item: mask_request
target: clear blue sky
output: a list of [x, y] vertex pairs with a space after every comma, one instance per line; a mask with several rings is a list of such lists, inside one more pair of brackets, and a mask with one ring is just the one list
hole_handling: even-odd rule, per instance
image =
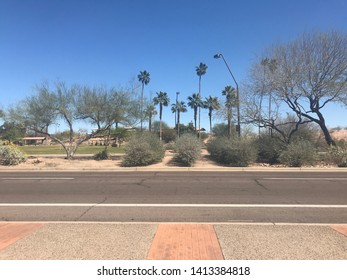
[[[173, 103], [177, 91], [181, 92], [180, 97], [185, 100], [187, 96], [198, 91], [198, 77], [195, 71], [195, 66], [202, 62], [208, 65], [207, 73], [202, 79], [202, 96], [220, 95], [222, 89], [229, 84], [234, 85], [222, 61], [213, 59], [215, 53], [223, 53], [239, 83], [246, 77], [247, 69], [255, 58], [265, 48], [276, 42], [285, 42], [294, 38], [304, 32], [319, 30], [325, 31], [333, 29], [347, 31], [347, 0], [339, 0], [241, 1], [227, 0], [145, 0], [85, 0], [81, 1], [53, 0], [0, 0], [0, 105], [4, 108], [33, 93], [33, 86], [45, 80], [53, 82], [59, 79], [68, 83], [115, 86], [124, 85], [132, 78], [136, 77], [141, 69], [151, 73], [151, 82], [145, 89], [146, 97], [158, 91], [167, 91]], [[346, 126], [346, 118], [341, 118], [347, 111], [336, 105], [327, 112], [327, 122], [330, 127], [339, 125]], [[174, 117], [169, 108], [164, 108], [164, 118], [170, 125], [174, 125]], [[182, 120], [185, 124], [194, 118], [192, 110], [182, 115]], [[202, 115], [203, 126], [207, 127], [207, 111]]]

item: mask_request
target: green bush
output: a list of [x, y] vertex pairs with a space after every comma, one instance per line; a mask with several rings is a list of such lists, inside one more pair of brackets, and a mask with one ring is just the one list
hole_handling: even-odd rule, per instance
[[[165, 143], [169, 143], [175, 141], [177, 136], [176, 134], [177, 134], [175, 130], [173, 129], [167, 128], [169, 129], [163, 129], [162, 132], [162, 139]], [[159, 138], [159, 133], [157, 134], [158, 136]]]
[[244, 167], [248, 166], [251, 162], [255, 161], [257, 152], [253, 145], [251, 145], [250, 141], [245, 139], [234, 139], [230, 140], [225, 137], [217, 137], [208, 143], [207, 149], [210, 154], [212, 159], [219, 163], [231, 166], [240, 167]]
[[192, 166], [195, 162], [200, 157], [201, 153], [201, 147], [202, 149], [201, 141], [199, 141], [195, 135], [188, 134], [184, 134], [176, 141], [174, 146], [174, 150], [176, 153], [173, 160], [185, 166]]
[[110, 158], [108, 150], [105, 149], [101, 151], [95, 154], [94, 154], [93, 158], [96, 160], [106, 160]]
[[144, 166], [159, 162], [164, 158], [165, 153], [165, 149], [163, 144], [158, 138], [155, 134], [147, 133], [137, 133], [131, 137], [129, 141], [125, 147], [125, 155], [122, 162], [122, 166], [130, 167], [131, 166]]
[[26, 157], [19, 149], [14, 146], [10, 145], [5, 145], [7, 146], [0, 146], [0, 165], [17, 165], [21, 163], [26, 161]]
[[335, 164], [339, 167], [347, 167], [347, 145], [345, 146], [338, 146], [330, 148], [327, 155], [328, 161], [333, 164]]
[[280, 162], [288, 166], [293, 167], [300, 167], [306, 165], [313, 165], [317, 162], [318, 158], [318, 154], [316, 149], [309, 140], [298, 140], [297, 141], [290, 143], [287, 147], [281, 154], [279, 158]]
[[274, 164], [279, 163], [279, 159], [280, 155], [283, 151], [285, 149], [285, 145], [282, 141], [267, 134], [262, 134], [259, 138], [255, 140], [254, 144], [256, 147], [258, 152], [257, 159], [258, 162], [263, 163]]

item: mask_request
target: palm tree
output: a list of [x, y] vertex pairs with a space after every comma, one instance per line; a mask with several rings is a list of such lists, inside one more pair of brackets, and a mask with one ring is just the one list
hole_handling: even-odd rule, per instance
[[185, 102], [183, 101], [181, 101], [174, 104], [173, 103], [171, 109], [173, 113], [177, 112], [177, 135], [179, 138], [180, 134], [179, 128], [180, 126], [180, 113], [187, 112], [187, 108]]
[[140, 111], [141, 109], [141, 132], [143, 128], [143, 112], [144, 94], [144, 85], [147, 85], [150, 81], [150, 73], [145, 70], [144, 71], [140, 71], [140, 74], [138, 76], [138, 80], [142, 83], [141, 100]]
[[160, 90], [159, 94], [157, 91], [157, 96], [153, 98], [154, 105], [158, 105], [159, 103], [159, 109], [160, 127], [160, 132], [159, 137], [161, 141], [162, 139], [162, 114], [163, 106], [168, 106], [170, 100], [166, 92], [161, 92]]
[[149, 127], [149, 132], [151, 132], [152, 128], [152, 117], [157, 114], [157, 110], [156, 112], [154, 105], [147, 105], [145, 112], [145, 116], [148, 117]]
[[205, 108], [209, 110], [208, 117], [209, 115], [210, 130], [210, 134], [212, 134], [212, 114], [213, 110], [218, 110], [220, 108], [220, 104], [218, 98], [210, 95], [208, 98], [205, 98], [204, 107]]
[[193, 95], [188, 97], [188, 106], [190, 106], [193, 110], [194, 108], [194, 127], [195, 133], [197, 130], [197, 116], [198, 108], [200, 108], [202, 104], [201, 98], [200, 98], [199, 94], [194, 93]]
[[226, 105], [227, 111], [228, 128], [228, 132], [229, 140], [231, 137], [231, 129], [232, 111], [232, 107], [236, 106], [235, 105], [236, 99], [236, 89], [231, 86], [226, 86], [224, 90], [222, 92], [223, 95], [226, 96], [225, 107]]
[[[199, 66], [196, 66], [196, 72], [199, 77], [199, 90], [198, 94], [201, 99], [201, 77], [206, 74], [206, 73], [208, 66], [206, 64], [202, 63], [200, 63]], [[200, 106], [199, 109], [199, 120], [198, 125], [200, 130], [200, 118], [201, 120], [200, 113]]]

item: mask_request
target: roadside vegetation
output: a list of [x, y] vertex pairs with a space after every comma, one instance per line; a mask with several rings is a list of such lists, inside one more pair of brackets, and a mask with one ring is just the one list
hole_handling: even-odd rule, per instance
[[[53, 155], [55, 154], [60, 155], [64, 155], [66, 154], [64, 149], [60, 146], [56, 145], [47, 146], [43, 145], [38, 145], [36, 146], [19, 146], [18, 149], [24, 153], [28, 155]], [[85, 145], [81, 145], [77, 151], [76, 153], [77, 155], [90, 154], [95, 154], [103, 151], [106, 148], [103, 146]], [[107, 149], [108, 153], [112, 154], [113, 153], [124, 153], [124, 146], [119, 147], [115, 147], [109, 146]]]
[[174, 153], [175, 151], [174, 161], [180, 165], [185, 166], [193, 166], [194, 164], [201, 156], [202, 143], [201, 142], [195, 135], [189, 134], [184, 134], [184, 135], [175, 141], [174, 146]]
[[[243, 167], [255, 164], [297, 167], [329, 164], [341, 167], [347, 167], [347, 146], [345, 140], [336, 140], [327, 125], [325, 107], [329, 104], [347, 105], [347, 34], [335, 31], [306, 33], [289, 42], [273, 46], [265, 50], [262, 55], [252, 63], [248, 76], [240, 88], [234, 79], [235, 87], [228, 85], [220, 85], [216, 95], [202, 96], [201, 85], [202, 77], [209, 74], [207, 65], [201, 62], [195, 69], [197, 76], [196, 85], [198, 90], [183, 98], [177, 91], [175, 103], [170, 103], [170, 94], [163, 89], [158, 90], [154, 98], [146, 99], [145, 88], [151, 81], [150, 73], [146, 70], [140, 71], [135, 82], [120, 88], [100, 86], [70, 85], [60, 81], [51, 85], [44, 83], [35, 87], [36, 93], [27, 97], [6, 110], [0, 109], [0, 139], [10, 144], [17, 143], [25, 136], [37, 136], [49, 138], [55, 145], [21, 146], [17, 148], [1, 145], [0, 164], [16, 164], [25, 159], [22, 153], [30, 155], [53, 154], [65, 154], [67, 159], [73, 159], [76, 154], [92, 154], [96, 160], [108, 159], [112, 153], [124, 153], [123, 166], [145, 166], [162, 161], [166, 150], [169, 146], [174, 152], [174, 160], [178, 165], [193, 166], [201, 156], [201, 149], [206, 147], [210, 158], [221, 165]], [[175, 120], [175, 126], [171, 127], [166, 123], [164, 111], [170, 109]], [[66, 131], [52, 133], [50, 129], [58, 124], [65, 124]], [[209, 121], [209, 133], [205, 132], [206, 128], [201, 127], [201, 117]], [[84, 122], [94, 129], [77, 129], [76, 123]], [[182, 123], [182, 114], [190, 114], [191, 122], [187, 124]], [[85, 144], [96, 137], [103, 140], [92, 145]], [[218, 119], [223, 121], [212, 126], [212, 119]], [[152, 119], [155, 115], [159, 116], [159, 122]], [[223, 57], [221, 53], [214, 58]]]
[[0, 165], [17, 165], [21, 163], [26, 161], [27, 156], [23, 153], [16, 147], [12, 145], [1, 145], [0, 148]]
[[125, 147], [125, 155], [122, 162], [122, 166], [126, 167], [137, 166], [146, 166], [155, 163], [161, 162], [164, 157], [165, 153], [165, 149], [163, 144], [161, 140], [154, 134], [145, 132], [140, 132], [133, 135]]

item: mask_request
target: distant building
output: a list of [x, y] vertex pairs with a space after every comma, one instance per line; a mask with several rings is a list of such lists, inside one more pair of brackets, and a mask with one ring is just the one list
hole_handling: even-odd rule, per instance
[[25, 145], [39, 145], [48, 144], [48, 141], [46, 141], [47, 137], [25, 137], [23, 138], [22, 138], [24, 146]]

